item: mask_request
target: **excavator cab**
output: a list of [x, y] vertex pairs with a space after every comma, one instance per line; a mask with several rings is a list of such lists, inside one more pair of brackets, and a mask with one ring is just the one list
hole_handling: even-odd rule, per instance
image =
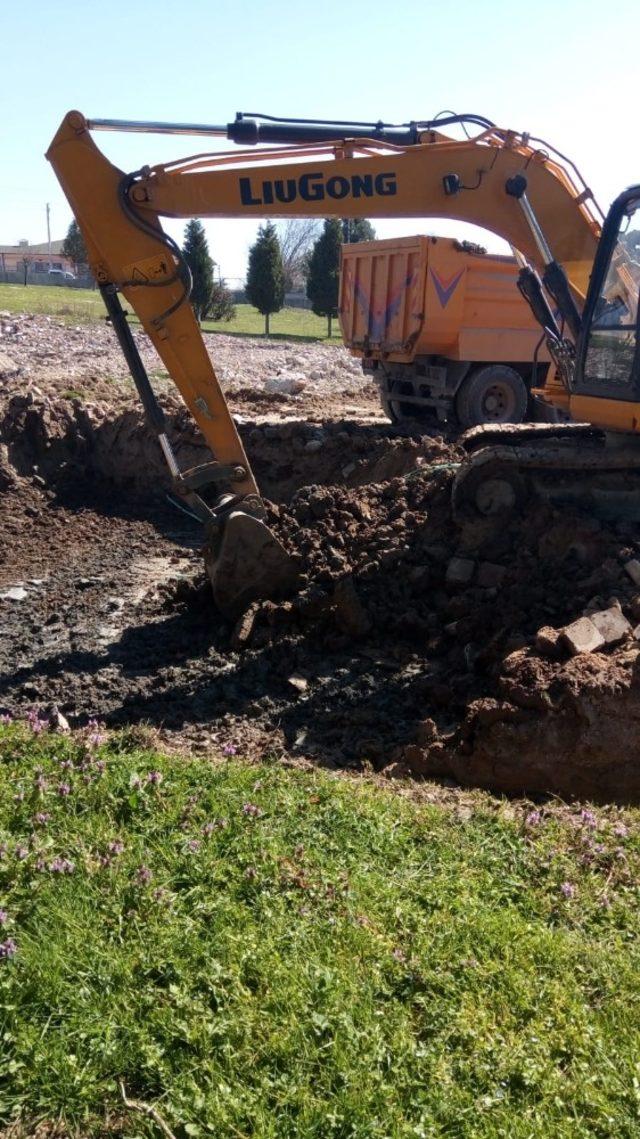
[[574, 390], [577, 396], [592, 396], [599, 399], [637, 403], [640, 399], [640, 338], [638, 324], [640, 281], [640, 186], [634, 186], [622, 193], [612, 205], [603, 227], [602, 235], [596, 256], [584, 311], [582, 335], [579, 342], [574, 379]]

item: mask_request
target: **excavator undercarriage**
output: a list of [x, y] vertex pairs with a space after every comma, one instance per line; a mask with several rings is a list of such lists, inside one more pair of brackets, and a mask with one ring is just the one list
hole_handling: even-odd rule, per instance
[[523, 512], [535, 501], [547, 501], [558, 507], [577, 509], [599, 519], [640, 521], [640, 443], [584, 424], [504, 425], [498, 428], [475, 428], [459, 440], [468, 456], [453, 482], [453, 509], [459, 520], [481, 518], [504, 522], [516, 511]]

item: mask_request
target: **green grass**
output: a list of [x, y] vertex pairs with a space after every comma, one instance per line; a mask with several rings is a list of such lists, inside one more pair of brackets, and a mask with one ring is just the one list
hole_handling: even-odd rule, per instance
[[71, 323], [85, 323], [105, 318], [104, 304], [98, 290], [69, 288], [62, 286], [43, 286], [37, 285], [23, 286], [12, 284], [0, 284], [0, 309], [12, 313], [31, 313], [48, 315], [58, 317]]
[[[270, 321], [270, 339], [324, 340], [330, 343], [342, 343], [338, 320], [333, 320], [331, 340], [327, 338], [327, 318], [317, 316], [309, 310], [294, 308], [285, 308], [280, 312], [272, 315]], [[264, 336], [265, 319], [258, 311], [248, 304], [236, 304], [236, 320], [229, 322], [217, 322], [205, 321], [202, 327], [208, 331], [239, 335]]]
[[464, 810], [405, 798], [395, 789], [270, 763], [170, 759], [137, 749], [124, 735], [98, 747], [88, 734], [71, 738], [10, 726], [0, 730], [0, 907], [6, 913], [0, 939], [15, 941], [16, 953], [0, 962], [0, 1121], [22, 1117], [26, 1135], [39, 1119], [62, 1120], [75, 1135], [101, 1135], [110, 1120], [126, 1136], [159, 1134], [143, 1116], [124, 1117], [116, 1088], [122, 1079], [129, 1095], [155, 1105], [177, 1136], [256, 1137], [267, 1139], [413, 1139], [423, 1137], [531, 1139], [637, 1136], [640, 1132], [638, 1041], [640, 1028], [638, 874], [640, 863], [638, 812], [547, 809], [541, 818], [478, 793]]
[[[22, 286], [10, 284], [0, 284], [0, 309], [14, 313], [36, 313], [50, 315], [72, 323], [86, 323], [104, 319], [105, 311], [101, 296], [97, 290], [74, 289], [61, 286]], [[286, 308], [271, 317], [271, 339], [318, 340], [327, 340], [327, 320], [316, 316], [310, 310], [291, 308]], [[264, 336], [264, 317], [249, 304], [238, 304], [236, 308], [236, 318], [230, 322], [205, 321], [202, 326], [204, 331], [221, 332], [232, 335]], [[329, 343], [342, 343], [338, 323], [333, 321], [333, 334]]]

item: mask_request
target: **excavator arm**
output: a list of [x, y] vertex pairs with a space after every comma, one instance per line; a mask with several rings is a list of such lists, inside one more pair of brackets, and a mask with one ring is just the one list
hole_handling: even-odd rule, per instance
[[[74, 110], [65, 117], [47, 153], [83, 233], [90, 263], [149, 418], [158, 436], [178, 491], [188, 496], [209, 529], [209, 567], [216, 599], [223, 611], [238, 612], [255, 596], [273, 596], [294, 586], [295, 568], [262, 520], [263, 508], [252, 473], [188, 299], [191, 279], [179, 247], [161, 228], [160, 217], [444, 217], [472, 222], [498, 234], [517, 249], [529, 278], [530, 301], [550, 335], [560, 336], [540, 284], [539, 275], [575, 333], [601, 229], [590, 193], [570, 164], [541, 143], [479, 120], [483, 130], [473, 138], [455, 139], [442, 134], [440, 121], [391, 130], [380, 125], [259, 123], [241, 116], [227, 128], [90, 121]], [[161, 130], [218, 135], [251, 142], [264, 138], [279, 145], [265, 149], [200, 154], [126, 174], [110, 163], [93, 141], [91, 129]], [[180, 472], [168, 438], [162, 413], [145, 373], [118, 294], [134, 309], [204, 436], [214, 459], [193, 471]]]

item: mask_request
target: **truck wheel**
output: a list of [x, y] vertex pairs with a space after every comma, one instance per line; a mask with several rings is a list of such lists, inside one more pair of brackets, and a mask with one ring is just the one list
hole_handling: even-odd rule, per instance
[[386, 393], [380, 395], [381, 408], [392, 422], [399, 425], [409, 422], [420, 423], [431, 425], [437, 421], [435, 410], [431, 407], [413, 404], [402, 400], [402, 394], [413, 395], [414, 391], [413, 385], [407, 383], [405, 392], [394, 390], [393, 397]]
[[456, 412], [460, 425], [465, 428], [485, 423], [518, 423], [523, 421], [527, 410], [528, 400], [528, 390], [521, 376], [513, 369], [505, 365], [496, 364], [483, 367], [467, 376], [458, 390], [455, 401]]

